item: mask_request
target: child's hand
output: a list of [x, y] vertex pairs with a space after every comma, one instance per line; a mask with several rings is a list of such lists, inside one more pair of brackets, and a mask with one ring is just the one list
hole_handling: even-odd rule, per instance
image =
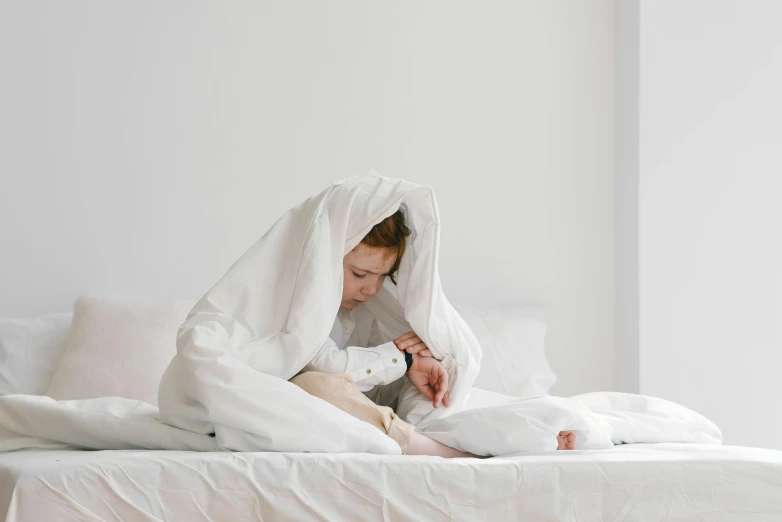
[[419, 337], [413, 331], [409, 331], [393, 341], [399, 350], [405, 352], [412, 354], [417, 354], [423, 357], [432, 357], [432, 353]]
[[413, 360], [412, 366], [407, 373], [408, 378], [413, 385], [426, 397], [431, 400], [435, 408], [439, 407], [441, 401], [447, 408], [450, 404], [449, 397], [447, 393], [448, 385], [448, 374], [443, 365], [438, 361], [431, 357], [423, 357], [416, 355]]

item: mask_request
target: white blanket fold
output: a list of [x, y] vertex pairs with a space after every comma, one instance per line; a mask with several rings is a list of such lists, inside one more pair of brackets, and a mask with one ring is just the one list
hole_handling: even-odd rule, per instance
[[329, 334], [341, 300], [343, 257], [359, 243], [373, 225], [402, 208], [412, 231], [399, 271], [397, 288], [389, 284], [365, 306], [389, 340], [412, 328], [449, 371], [451, 408], [435, 408], [408, 382], [402, 387], [397, 413], [422, 432], [453, 447], [483, 455], [498, 455], [555, 449], [559, 430], [577, 430], [580, 448], [603, 448], [617, 442], [720, 442], [719, 430], [708, 420], [680, 406], [657, 399], [613, 393], [591, 394], [570, 399], [553, 397], [516, 399], [473, 389], [482, 353], [474, 335], [443, 294], [438, 273], [439, 217], [432, 189], [375, 175], [338, 183], [289, 211], [231, 267], [227, 274], [195, 305], [177, 334], [177, 353], [160, 383], [158, 412], [152, 405], [116, 398], [58, 402], [44, 397], [14, 396], [0, 397], [0, 451], [25, 447], [38, 447], [57, 442], [91, 448], [148, 448], [259, 451], [360, 452], [399, 454], [396, 443], [373, 427], [308, 394], [289, 382], [312, 358]]

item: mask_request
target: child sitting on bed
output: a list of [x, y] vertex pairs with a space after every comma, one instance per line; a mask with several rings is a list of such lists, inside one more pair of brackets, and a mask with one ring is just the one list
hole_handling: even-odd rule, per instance
[[[448, 374], [440, 362], [433, 358], [431, 352], [414, 332], [408, 332], [391, 342], [377, 345], [376, 333], [373, 323], [368, 330], [357, 324], [354, 312], [357, 307], [371, 299], [382, 287], [386, 276], [394, 283], [410, 231], [406, 225], [405, 217], [401, 210], [374, 226], [367, 235], [343, 260], [343, 288], [341, 305], [329, 338], [303, 371], [290, 381], [309, 393], [326, 401], [357, 418], [373, 425], [395, 440], [405, 455], [433, 455], [445, 457], [476, 457], [444, 445], [416, 432], [413, 426], [397, 417], [392, 408], [377, 404], [384, 386], [393, 383], [405, 375], [422, 394], [433, 401], [433, 407], [450, 406], [447, 392]], [[557, 438], [559, 449], [575, 449], [576, 435], [570, 431], [562, 431]], [[366, 338], [363, 343], [359, 341], [360, 336]]]

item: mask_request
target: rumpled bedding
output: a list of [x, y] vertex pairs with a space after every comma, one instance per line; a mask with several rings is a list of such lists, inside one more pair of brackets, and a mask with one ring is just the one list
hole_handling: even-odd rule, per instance
[[486, 460], [362, 454], [317, 454], [265, 452], [85, 451], [29, 451], [0, 454], [0, 520], [7, 522], [37, 522], [83, 520], [112, 522], [207, 521], [392, 521], [463, 522], [513, 520], [540, 522], [683, 522], [777, 522], [782, 519], [782, 452], [755, 448], [691, 444], [630, 444], [597, 451], [556, 451]]
[[399, 395], [397, 414], [428, 436], [459, 449], [482, 455], [504, 455], [555, 449], [557, 432], [571, 429], [578, 434], [578, 449], [600, 449], [627, 442], [680, 442], [721, 443], [720, 430], [706, 418], [682, 406], [661, 399], [610, 392], [594, 393], [568, 398], [547, 396], [519, 399], [473, 389], [481, 358], [481, 349], [474, 335], [443, 294], [438, 273], [439, 218], [433, 189], [376, 175], [339, 182], [289, 211], [231, 267], [227, 274], [195, 305], [177, 334], [177, 352], [159, 386], [159, 409], [142, 402], [115, 397], [75, 401], [55, 401], [46, 397], [11, 395], [0, 398], [0, 450], [67, 445], [99, 449], [125, 449], [129, 448], [251, 451], [400, 453], [399, 445], [378, 430], [287, 382], [309, 362], [328, 335], [342, 297], [342, 259], [378, 222], [402, 208], [412, 231], [398, 274], [398, 286], [388, 283], [370, 302], [360, 305], [362, 312], [372, 314], [388, 341], [412, 328], [448, 370], [451, 406], [436, 408], [406, 380]]

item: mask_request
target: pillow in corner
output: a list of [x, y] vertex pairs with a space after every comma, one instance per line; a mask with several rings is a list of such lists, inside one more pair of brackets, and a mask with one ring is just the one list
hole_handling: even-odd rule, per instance
[[549, 389], [556, 382], [556, 377], [549, 365], [545, 353], [545, 343], [546, 327], [543, 308], [538, 306], [484, 310], [462, 304], [453, 304], [473, 332], [481, 346], [483, 354], [479, 374], [474, 384], [476, 388], [521, 398], [548, 394]]
[[45, 393], [62, 355], [66, 338], [70, 327], [72, 313], [61, 313], [28, 318], [0, 318], [0, 396], [12, 394], [24, 394], [41, 395]]
[[74, 302], [73, 322], [65, 343], [65, 351], [46, 392], [49, 397], [58, 400], [86, 399], [113, 396], [140, 400], [157, 406], [158, 384], [169, 363], [176, 353], [176, 333], [195, 303], [187, 301], [178, 301], [159, 303], [142, 303], [106, 297], [82, 296]]

